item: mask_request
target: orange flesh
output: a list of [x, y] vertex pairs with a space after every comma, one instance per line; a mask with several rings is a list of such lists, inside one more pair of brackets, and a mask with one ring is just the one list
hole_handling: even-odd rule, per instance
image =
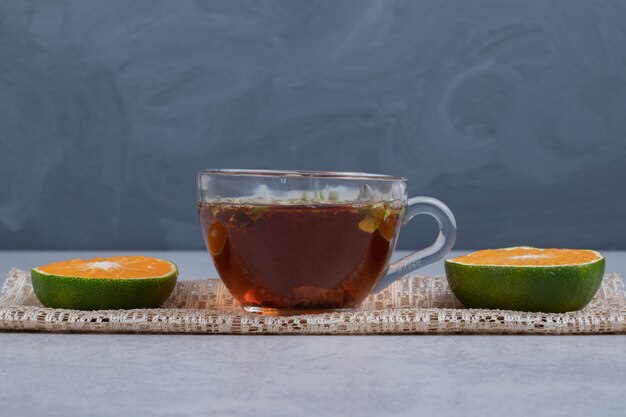
[[451, 259], [451, 261], [464, 264], [477, 265], [496, 265], [519, 266], [542, 266], [565, 265], [576, 265], [588, 263], [601, 259], [600, 255], [594, 251], [588, 250], [556, 249], [549, 249], [527, 248], [522, 247], [518, 248], [481, 250], [464, 256]]
[[37, 270], [47, 274], [76, 277], [91, 278], [117, 278], [121, 279], [136, 278], [153, 278], [168, 275], [174, 271], [174, 265], [169, 262], [154, 258], [141, 256], [118, 256], [106, 258], [96, 258], [85, 260], [77, 259], [60, 262], [38, 267]]

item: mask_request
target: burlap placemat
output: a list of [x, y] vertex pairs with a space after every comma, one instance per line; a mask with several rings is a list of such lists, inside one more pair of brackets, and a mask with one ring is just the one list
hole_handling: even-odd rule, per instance
[[357, 311], [282, 317], [273, 317], [245, 313], [234, 301], [219, 279], [210, 279], [178, 282], [172, 295], [160, 309], [83, 311], [43, 308], [35, 297], [28, 272], [12, 269], [4, 285], [0, 302], [0, 330], [59, 332], [148, 333], [254, 334], [415, 334], [438, 333], [509, 334], [573, 334], [626, 333], [626, 300], [622, 281], [618, 274], [607, 274], [598, 293], [592, 302], [582, 311], [559, 314], [532, 313], [497, 310], [465, 309], [449, 290], [445, 277], [410, 276], [396, 282], [383, 291], [368, 298]]

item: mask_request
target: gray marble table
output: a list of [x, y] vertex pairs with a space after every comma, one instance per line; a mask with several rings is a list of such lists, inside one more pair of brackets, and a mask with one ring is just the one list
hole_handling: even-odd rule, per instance
[[[626, 414], [626, 337], [620, 336], [238, 336], [126, 335], [0, 333], [0, 416], [220, 416], [418, 416], [615, 416]], [[93, 252], [7, 252], [0, 252], [0, 270], [3, 276], [12, 266], [26, 268], [64, 258], [95, 256]], [[205, 252], [140, 252], [169, 259], [179, 263], [182, 280], [216, 275]], [[607, 270], [626, 274], [626, 252], [607, 252]], [[442, 264], [423, 268], [424, 273], [441, 274]]]

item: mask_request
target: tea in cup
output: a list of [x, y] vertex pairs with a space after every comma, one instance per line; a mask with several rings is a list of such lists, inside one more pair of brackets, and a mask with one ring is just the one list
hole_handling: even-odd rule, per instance
[[[443, 258], [450, 250], [455, 240], [456, 228], [453, 215], [441, 201], [426, 197], [407, 199], [405, 178], [374, 174], [298, 171], [204, 170], [198, 173], [198, 209], [206, 245], [221, 279], [233, 296], [247, 311], [277, 315], [311, 313], [356, 308], [373, 290], [377, 291], [419, 267]], [[440, 232], [436, 242], [430, 247], [389, 264], [402, 225], [414, 216], [422, 213], [429, 214], [439, 221]]]

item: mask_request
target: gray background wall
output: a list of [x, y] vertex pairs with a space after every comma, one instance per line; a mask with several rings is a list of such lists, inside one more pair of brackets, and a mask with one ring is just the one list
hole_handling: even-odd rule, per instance
[[[458, 249], [525, 244], [568, 247], [626, 248], [626, 1], [433, 1], [128, 1], [0, 0], [0, 248], [202, 248], [195, 204], [195, 171], [200, 168], [214, 167], [353, 170], [409, 176], [411, 193], [444, 199], [456, 214], [459, 225]], [[433, 238], [435, 226], [425, 219], [405, 228], [400, 247], [422, 247]]]

